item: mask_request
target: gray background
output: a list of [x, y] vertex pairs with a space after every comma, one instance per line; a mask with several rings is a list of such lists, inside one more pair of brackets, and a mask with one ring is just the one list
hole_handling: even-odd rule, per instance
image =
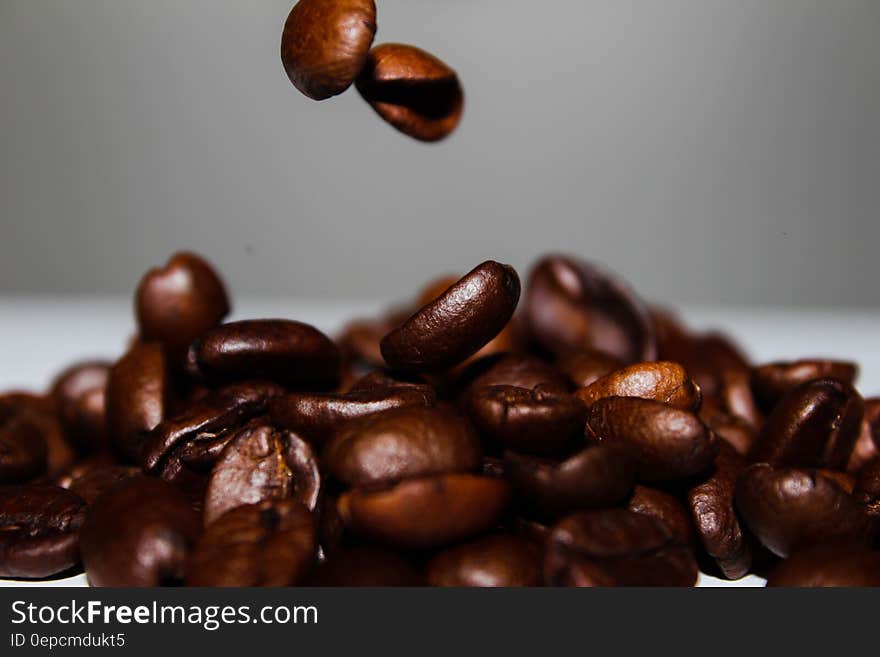
[[673, 302], [880, 305], [876, 257], [880, 236], [880, 3], [876, 0], [605, 0], [380, 0], [378, 41], [408, 41], [432, 51], [457, 69], [466, 89], [465, 117], [456, 135], [440, 145], [427, 146], [406, 139], [381, 122], [354, 92], [318, 104], [298, 94], [281, 71], [277, 44], [291, 0], [0, 0], [0, 293], [129, 292], [142, 271], [179, 247], [197, 248], [218, 264], [236, 294], [389, 298], [408, 293], [433, 273], [462, 270], [490, 256], [525, 268], [536, 253], [559, 248], [603, 261], [629, 278], [646, 296]]

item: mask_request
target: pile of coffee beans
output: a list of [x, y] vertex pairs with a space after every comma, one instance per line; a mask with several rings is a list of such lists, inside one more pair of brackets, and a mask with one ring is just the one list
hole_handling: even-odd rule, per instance
[[455, 71], [433, 55], [411, 45], [391, 43], [371, 47], [377, 28], [377, 14], [374, 0], [299, 0], [289, 14], [284, 27], [281, 44], [282, 64], [293, 85], [306, 96], [315, 100], [324, 100], [343, 93], [353, 84], [363, 98], [380, 117], [402, 133], [420, 141], [431, 142], [442, 140], [454, 131], [462, 117], [464, 95]]
[[533, 265], [522, 292], [519, 275], [509, 266], [487, 260], [465, 275], [432, 281], [415, 299], [378, 317], [353, 320], [335, 341], [310, 325], [284, 318], [223, 322], [231, 309], [225, 286], [210, 264], [194, 253], [179, 253], [143, 277], [134, 296], [138, 335], [116, 362], [83, 361], [62, 371], [45, 394], [10, 392], [0, 397], [0, 577], [43, 578], [84, 571], [94, 586], [393, 586], [536, 586], [695, 585], [700, 571], [733, 580], [757, 572], [775, 586], [880, 585], [880, 399], [864, 399], [853, 386], [858, 371], [854, 363], [816, 359], [753, 365], [727, 336], [691, 331], [669, 312], [645, 305], [621, 280], [599, 267], [572, 257], [549, 255]]

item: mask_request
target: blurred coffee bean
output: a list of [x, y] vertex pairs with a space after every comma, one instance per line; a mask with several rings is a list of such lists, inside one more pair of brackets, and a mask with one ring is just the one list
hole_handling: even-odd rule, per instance
[[80, 452], [102, 451], [108, 448], [106, 432], [105, 391], [110, 369], [112, 364], [105, 361], [84, 361], [71, 366], [59, 374], [52, 383], [50, 395], [54, 399], [65, 435]]
[[495, 534], [446, 549], [433, 557], [427, 567], [428, 585], [433, 586], [458, 587], [513, 587], [538, 586], [541, 582], [541, 553], [537, 546], [521, 536], [505, 534]]
[[864, 400], [864, 413], [859, 433], [846, 468], [847, 472], [858, 472], [862, 466], [880, 455], [879, 443], [880, 445], [880, 398], [870, 398]]
[[744, 420], [721, 409], [715, 401], [711, 400], [702, 405], [699, 414], [700, 418], [712, 431], [717, 437], [722, 439], [731, 446], [742, 456], [746, 456], [752, 448], [757, 435], [756, 431]]
[[864, 507], [867, 513], [872, 517], [876, 519], [880, 519], [880, 458], [876, 458], [863, 466], [859, 472], [855, 485], [853, 493], [855, 497]]
[[60, 487], [67, 489], [75, 493], [84, 500], [87, 505], [91, 505], [103, 493], [122, 481], [141, 474], [140, 467], [115, 464], [106, 457], [93, 457], [79, 462], [67, 472], [56, 479], [55, 484]]
[[871, 550], [860, 544], [833, 544], [817, 545], [797, 551], [773, 570], [767, 580], [767, 587], [880, 587], [880, 552]]
[[28, 482], [46, 471], [48, 451], [46, 440], [38, 425], [34, 422], [30, 413], [5, 399], [0, 397], [0, 484], [7, 484]]
[[694, 546], [694, 528], [688, 512], [680, 499], [674, 495], [666, 491], [637, 484], [627, 506], [628, 510], [651, 516], [666, 525], [672, 535], [681, 545]]
[[697, 385], [689, 379], [683, 367], [677, 363], [666, 361], [637, 363], [614, 371], [598, 379], [591, 384], [576, 391], [576, 395], [588, 406], [601, 398], [614, 396], [621, 397], [637, 397], [659, 401], [674, 407], [694, 411], [698, 410], [701, 402], [701, 394]]
[[412, 564], [394, 552], [387, 549], [374, 546], [354, 546], [336, 551], [323, 563], [317, 566], [305, 583], [310, 586], [383, 587], [397, 587], [420, 586], [425, 584], [423, 575], [416, 570]]
[[808, 359], [794, 361], [778, 361], [755, 367], [752, 372], [752, 386], [757, 399], [766, 412], [770, 412], [781, 398], [796, 387], [813, 380], [831, 378], [853, 385], [858, 375], [858, 368], [854, 363], [847, 361]]
[[[65, 435], [64, 430], [59, 419], [54, 399], [50, 396], [24, 392], [12, 392], [0, 396], [0, 433], [2, 431], [3, 416], [18, 415], [19, 421], [12, 423], [12, 427], [19, 426], [23, 423], [29, 425], [39, 433], [46, 447], [45, 474], [50, 480], [72, 466], [78, 456]], [[22, 454], [13, 449], [10, 459], [15, 454]], [[22, 429], [27, 437], [29, 430]], [[4, 482], [0, 475], [0, 483]]]
[[338, 337], [337, 342], [344, 357], [348, 360], [358, 364], [362, 364], [374, 367], [382, 367], [386, 364], [381, 354], [380, 343], [382, 338], [396, 326], [383, 318], [376, 319], [355, 320], [346, 325]]
[[575, 388], [580, 388], [589, 386], [594, 382], [604, 376], [622, 368], [624, 365], [623, 361], [616, 357], [601, 351], [593, 349], [587, 349], [570, 352], [559, 357], [556, 364], [560, 371], [564, 373]]
[[570, 386], [565, 376], [552, 365], [536, 357], [520, 354], [507, 354], [492, 356], [476, 361], [462, 373], [458, 386], [463, 389], [462, 397], [466, 404], [466, 398], [472, 394], [489, 386], [504, 385], [527, 389], [533, 389], [540, 386], [543, 390], [564, 393], [569, 391]]

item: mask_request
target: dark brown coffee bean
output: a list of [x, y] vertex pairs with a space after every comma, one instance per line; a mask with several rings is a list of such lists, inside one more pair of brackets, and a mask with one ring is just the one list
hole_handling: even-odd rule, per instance
[[876, 458], [863, 466], [859, 472], [854, 489], [853, 493], [856, 499], [862, 504], [869, 515], [874, 518], [880, 519], [880, 458]]
[[511, 267], [492, 261], [487, 261], [478, 266], [447, 290], [442, 296], [421, 308], [401, 325], [383, 338], [381, 347], [384, 358], [392, 368], [407, 372], [431, 371], [451, 367], [476, 352], [503, 329], [511, 317], [519, 299], [520, 287], [518, 276]]
[[346, 325], [337, 340], [340, 350], [347, 361], [374, 367], [382, 367], [386, 364], [381, 354], [380, 343], [382, 338], [396, 326], [383, 318], [375, 319], [355, 320]]
[[335, 383], [339, 375], [339, 353], [333, 342], [322, 333], [310, 325], [290, 320], [245, 320], [223, 324], [208, 331], [191, 345], [187, 358], [187, 368], [191, 375], [213, 381], [264, 379], [292, 385], [328, 386]]
[[91, 505], [80, 535], [80, 547], [87, 577], [91, 585], [100, 587], [157, 586], [178, 583], [183, 579], [188, 555], [201, 530], [200, 519], [185, 496], [168, 483], [156, 478], [140, 476], [125, 480], [104, 493]]
[[72, 491], [84, 500], [87, 505], [91, 505], [102, 494], [123, 480], [139, 475], [141, 471], [139, 467], [115, 464], [106, 457], [98, 457], [81, 461], [65, 474], [56, 479], [55, 484], [61, 487]]
[[666, 491], [637, 484], [626, 508], [631, 511], [648, 515], [660, 521], [666, 525], [673, 537], [682, 545], [694, 546], [694, 530], [692, 522], [685, 507], [678, 497]]
[[372, 49], [356, 82], [356, 87], [361, 95], [380, 117], [401, 132], [420, 141], [433, 142], [443, 139], [453, 132], [459, 123], [463, 111], [464, 95], [455, 71], [436, 57], [411, 45], [389, 43], [377, 46]]
[[598, 350], [591, 349], [571, 352], [560, 357], [557, 362], [557, 366], [569, 379], [572, 385], [576, 388], [586, 387], [602, 377], [622, 368], [625, 364], [619, 358]]
[[758, 401], [768, 413], [784, 395], [804, 383], [818, 379], [833, 378], [853, 385], [858, 375], [858, 368], [853, 362], [832, 360], [804, 359], [805, 360], [775, 362], [756, 367], [752, 370], [752, 386]]
[[690, 549], [678, 543], [664, 523], [651, 516], [621, 509], [611, 509], [599, 511], [585, 511], [567, 516], [554, 526], [548, 538], [544, 564], [545, 583], [552, 586], [692, 586], [697, 582], [698, 570]]
[[190, 252], [174, 253], [164, 267], [149, 270], [140, 281], [135, 296], [135, 306], [141, 339], [148, 341], [155, 341], [162, 344], [168, 357], [175, 363], [181, 363], [190, 344], [209, 329], [218, 325], [231, 309], [224, 284], [211, 265], [198, 255]]
[[471, 542], [449, 548], [433, 557], [427, 567], [428, 585], [446, 587], [524, 587], [541, 585], [541, 552], [535, 544], [521, 536], [497, 533]]
[[489, 530], [496, 524], [507, 506], [510, 496], [507, 484], [499, 479], [459, 473], [453, 473], [430, 477], [406, 480], [387, 490], [375, 491], [359, 488], [344, 494], [339, 501], [340, 512], [349, 527], [357, 533], [374, 539], [393, 547], [404, 549], [439, 547]]
[[369, 392], [374, 393], [391, 389], [395, 390], [400, 388], [411, 387], [422, 391], [426, 397], [436, 399], [436, 391], [433, 386], [424, 379], [417, 376], [410, 377], [397, 374], [383, 369], [372, 371], [356, 379], [351, 385], [348, 392], [353, 393]]
[[744, 420], [721, 409], [713, 399], [702, 405], [699, 414], [700, 418], [713, 432], [718, 437], [730, 445], [742, 456], [746, 456], [752, 448], [757, 435], [756, 431]]
[[406, 560], [399, 555], [387, 549], [374, 546], [356, 546], [335, 551], [324, 563], [318, 565], [307, 581], [307, 585], [313, 586], [380, 587], [404, 587], [424, 585], [424, 577]]
[[10, 402], [0, 399], [0, 484], [25, 483], [46, 472], [48, 451], [46, 440], [38, 424], [33, 421], [33, 415]]
[[129, 350], [110, 370], [106, 390], [106, 414], [108, 437], [118, 456], [127, 463], [141, 464], [143, 446], [148, 434], [164, 419], [170, 394], [167, 368], [162, 348], [159, 343], [138, 341]]
[[870, 520], [862, 507], [835, 482], [810, 470], [776, 467], [763, 462], [748, 467], [739, 474], [735, 491], [735, 500], [738, 511], [751, 532], [773, 553], [784, 558], [796, 549], [824, 542], [839, 540], [869, 540], [872, 529]]
[[655, 360], [657, 356], [656, 341], [651, 318], [646, 308], [625, 285], [610, 274], [593, 265], [563, 256], [550, 256], [539, 261], [532, 270], [526, 290], [524, 316], [526, 332], [543, 351], [559, 356], [577, 350], [598, 349], [622, 360], [626, 363]]
[[730, 579], [738, 579], [747, 574], [751, 565], [751, 551], [736, 513], [734, 498], [737, 477], [745, 465], [745, 459], [723, 441], [719, 445], [719, 451], [713, 472], [707, 480], [688, 491], [687, 502], [698, 536], [705, 550], [716, 562], [723, 575]]
[[607, 397], [598, 400], [590, 407], [586, 426], [588, 434], [597, 440], [623, 443], [633, 449], [638, 465], [638, 479], [646, 481], [668, 481], [690, 477], [704, 473], [711, 467], [717, 452], [717, 442], [711, 431], [691, 412], [671, 407], [661, 402], [631, 397]]
[[504, 474], [518, 495], [521, 504], [543, 516], [555, 516], [569, 511], [612, 506], [626, 499], [632, 490], [635, 477], [635, 463], [630, 449], [625, 445], [608, 443], [590, 446], [560, 462], [505, 451], [504, 460]]
[[880, 455], [880, 448], [878, 444], [880, 440], [880, 398], [870, 398], [864, 400], [864, 413], [859, 433], [846, 468], [847, 472], [857, 472], [867, 463]]
[[56, 405], [52, 397], [26, 392], [12, 392], [0, 396], [0, 404], [19, 416], [22, 421], [33, 426], [42, 437], [46, 447], [45, 475], [50, 479], [57, 476], [72, 466], [78, 456], [66, 437], [58, 416]]
[[719, 373], [720, 388], [717, 394], [717, 400], [721, 408], [732, 416], [740, 418], [751, 427], [756, 430], [761, 428], [764, 422], [764, 418], [755, 401], [750, 385], [750, 379], [748, 370], [741, 368], [731, 368]]
[[658, 346], [659, 358], [680, 363], [699, 386], [705, 399], [721, 396], [725, 383], [724, 375], [730, 372], [742, 372], [747, 380], [751, 374], [751, 367], [745, 355], [729, 336], [716, 332], [697, 334], [688, 331], [681, 326], [672, 327], [666, 319]]
[[373, 0], [299, 0], [292, 9], [286, 21], [281, 41], [281, 60], [287, 74], [294, 86], [306, 96], [315, 100], [323, 100], [344, 92], [352, 83], [364, 65], [377, 28], [376, 21], [376, 8]]
[[108, 448], [106, 433], [105, 390], [111, 363], [103, 361], [86, 361], [71, 366], [58, 375], [52, 384], [50, 394], [54, 400], [58, 411], [58, 417], [64, 430], [65, 435], [76, 448], [83, 452], [103, 451]]
[[195, 546], [190, 559], [186, 581], [189, 586], [289, 586], [298, 584], [310, 567], [315, 556], [316, 544], [315, 522], [309, 510], [299, 502], [291, 499], [274, 499], [238, 507], [227, 512], [208, 525]]
[[577, 390], [575, 394], [588, 406], [601, 398], [614, 396], [623, 397], [638, 397], [659, 401], [674, 407], [689, 410], [698, 410], [701, 400], [701, 394], [698, 386], [689, 379], [683, 367], [677, 363], [666, 361], [637, 363], [614, 371], [600, 378], [587, 387]]
[[432, 406], [436, 400], [436, 394], [430, 386], [405, 385], [404, 386], [358, 390], [344, 394], [330, 393], [292, 393], [275, 399], [271, 405], [271, 418], [276, 425], [299, 433], [317, 445], [323, 445], [331, 435], [349, 421], [396, 408]]
[[569, 392], [570, 387], [566, 377], [557, 369], [543, 360], [523, 354], [507, 354], [489, 357], [476, 361], [463, 372], [459, 385], [465, 388], [462, 397], [465, 403], [468, 396], [489, 386], [502, 385], [513, 386], [530, 390], [540, 386], [543, 390], [561, 393]]
[[207, 525], [229, 510], [245, 504], [254, 504], [264, 500], [292, 498], [299, 501], [312, 511], [318, 506], [321, 481], [317, 460], [310, 446], [294, 433], [277, 429], [256, 419], [238, 431], [223, 450], [212, 471], [205, 495], [204, 518]]
[[832, 379], [817, 379], [798, 386], [785, 395], [775, 407], [758, 436], [749, 455], [751, 462], [766, 462], [776, 465], [789, 465], [801, 467], [822, 466], [834, 469], [843, 469], [848, 462], [860, 429], [864, 410], [862, 398], [851, 385]]
[[409, 407], [395, 409], [349, 422], [340, 429], [327, 444], [322, 455], [322, 463], [330, 475], [347, 486], [385, 486], [409, 478], [476, 470], [480, 462], [480, 448], [478, 440], [467, 421], [454, 413], [437, 408]]
[[53, 486], [23, 485], [13, 486], [0, 486], [0, 577], [25, 578], [37, 578], [51, 576], [73, 567], [79, 560], [79, 531], [85, 516], [85, 505], [82, 499], [72, 492]]
[[467, 399], [469, 416], [480, 433], [507, 448], [527, 453], [552, 455], [563, 453], [574, 444], [582, 441], [587, 410], [585, 405], [572, 395], [545, 390], [539, 386], [531, 390], [512, 386], [488, 386], [473, 392]]
[[773, 570], [767, 580], [767, 587], [880, 587], [880, 552], [871, 550], [861, 544], [827, 544], [814, 546], [797, 551]]

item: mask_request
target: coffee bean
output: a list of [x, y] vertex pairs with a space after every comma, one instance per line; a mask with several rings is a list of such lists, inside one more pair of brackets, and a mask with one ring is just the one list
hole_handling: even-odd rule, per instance
[[373, 367], [382, 367], [386, 364], [381, 354], [380, 343], [382, 338], [396, 326], [383, 318], [377, 319], [355, 320], [346, 325], [336, 341], [345, 359], [352, 362]]
[[473, 430], [465, 419], [451, 412], [436, 408], [414, 407], [395, 409], [349, 422], [336, 433], [326, 446], [322, 455], [322, 463], [332, 477], [348, 486], [385, 486], [405, 479], [454, 472], [464, 472], [476, 470], [480, 462], [480, 446]]
[[319, 500], [321, 481], [317, 460], [310, 446], [301, 438], [292, 432], [279, 430], [260, 420], [255, 420], [238, 431], [224, 448], [212, 470], [205, 495], [204, 519], [207, 526], [227, 511], [245, 504], [253, 504], [266, 500], [292, 498], [301, 502], [311, 511], [316, 508]]
[[507, 354], [488, 357], [475, 362], [462, 373], [458, 386], [465, 389], [462, 395], [465, 404], [470, 395], [489, 386], [504, 385], [527, 389], [533, 389], [539, 386], [545, 391], [564, 393], [569, 391], [570, 386], [565, 376], [553, 366], [538, 358], [521, 354]]
[[844, 468], [848, 462], [860, 429], [864, 408], [862, 398], [851, 385], [834, 379], [817, 379], [800, 385], [788, 392], [777, 404], [758, 436], [748, 456], [752, 462], [766, 462], [778, 465], [829, 467], [835, 469]]
[[880, 455], [879, 443], [880, 445], [880, 398], [864, 399], [864, 413], [858, 436], [846, 467], [847, 472], [858, 472], [862, 466]]
[[0, 484], [24, 483], [33, 479], [44, 472], [47, 466], [48, 449], [45, 438], [39, 427], [33, 420], [31, 415], [16, 405], [10, 403], [4, 404], [0, 399]]
[[372, 49], [356, 81], [356, 87], [361, 95], [380, 117], [402, 133], [424, 142], [434, 142], [445, 138], [455, 130], [461, 118], [464, 101], [463, 91], [455, 71], [435, 56], [411, 45], [389, 43], [377, 46]]
[[[658, 343], [658, 354], [661, 359], [677, 362], [682, 365], [701, 390], [705, 398], [720, 398], [726, 383], [724, 378], [733, 379], [737, 384], [749, 382], [752, 369], [748, 359], [730, 337], [718, 332], [711, 332], [699, 334], [690, 332], [682, 326], [673, 326], [666, 317], [663, 330], [658, 335], [662, 336]], [[728, 413], [732, 409], [724, 408]], [[732, 378], [729, 373], [735, 373]]]
[[421, 308], [400, 326], [384, 337], [381, 344], [382, 353], [386, 361], [392, 368], [407, 372], [440, 370], [455, 365], [477, 351], [502, 330], [512, 315], [519, 298], [520, 286], [516, 272], [511, 267], [492, 261], [487, 261], [478, 266], [447, 290], [442, 296]]
[[319, 565], [309, 577], [306, 583], [311, 586], [382, 587], [404, 587], [424, 585], [424, 577], [412, 564], [394, 552], [387, 549], [374, 546], [355, 546], [337, 551], [323, 563]]
[[281, 57], [284, 68], [293, 85], [306, 96], [315, 100], [323, 100], [344, 92], [352, 83], [364, 65], [377, 28], [376, 21], [376, 8], [373, 0], [298, 0], [287, 17], [281, 41]]
[[432, 558], [427, 568], [428, 583], [432, 586], [459, 587], [520, 587], [541, 585], [541, 554], [536, 545], [521, 536], [505, 534], [496, 534], [446, 549]]
[[[7, 411], [0, 411], [0, 425], [2, 425], [2, 415], [17, 415], [19, 420], [12, 423], [12, 427], [7, 427], [7, 430], [19, 431], [13, 427], [21, 427], [22, 423], [29, 425], [41, 436], [46, 448], [45, 467], [45, 475], [50, 479], [57, 476], [70, 467], [75, 461], [77, 456], [73, 447], [67, 439], [58, 417], [57, 408], [51, 396], [42, 395], [25, 392], [14, 392], [0, 395], [0, 407], [5, 407]], [[30, 434], [29, 430], [23, 429], [25, 436]], [[18, 483], [24, 480], [18, 480], [10, 483]]]
[[588, 349], [570, 352], [560, 357], [557, 362], [558, 369], [565, 374], [576, 389], [589, 386], [594, 382], [608, 374], [622, 368], [625, 364], [619, 358], [595, 349]]
[[576, 394], [585, 404], [590, 405], [599, 399], [612, 396], [625, 397], [639, 397], [662, 402], [671, 406], [687, 410], [698, 410], [701, 400], [701, 394], [698, 386], [689, 379], [683, 367], [677, 363], [666, 361], [637, 363], [610, 373], [600, 378], [588, 386], [578, 390]]
[[717, 453], [717, 441], [709, 429], [691, 412], [671, 407], [661, 402], [631, 397], [606, 397], [596, 401], [589, 409], [587, 421], [587, 434], [604, 442], [619, 442], [629, 446], [633, 449], [638, 465], [638, 479], [645, 481], [668, 481], [699, 475], [706, 472], [711, 466]]
[[66, 437], [82, 452], [102, 451], [108, 448], [106, 433], [106, 417], [105, 390], [111, 363], [103, 361], [85, 361], [71, 366], [58, 375], [52, 383], [50, 394], [54, 401], [58, 410], [58, 417], [61, 423]]
[[308, 509], [299, 502], [291, 499], [267, 499], [255, 504], [243, 505], [228, 511], [209, 524], [195, 546], [189, 563], [186, 581], [189, 586], [288, 586], [298, 584], [308, 570], [315, 556], [316, 534], [314, 520]]
[[79, 531], [85, 516], [85, 505], [82, 499], [72, 492], [53, 486], [31, 485], [0, 486], [0, 577], [23, 578], [37, 578], [51, 576], [71, 568], [79, 562]]
[[812, 546], [796, 552], [774, 569], [769, 576], [767, 582], [767, 587], [880, 587], [880, 552], [871, 550], [861, 544], [832, 544]]
[[853, 493], [856, 499], [864, 506], [866, 513], [874, 518], [880, 518], [880, 458], [876, 458], [863, 466], [859, 472], [854, 489]]
[[730, 445], [742, 456], [746, 456], [751, 449], [757, 435], [756, 431], [746, 421], [723, 410], [719, 406], [713, 399], [701, 406], [699, 417], [712, 431], [716, 436]]
[[181, 362], [190, 344], [208, 330], [218, 325], [231, 309], [224, 284], [211, 265], [198, 255], [190, 252], [180, 252], [173, 255], [164, 267], [149, 270], [140, 281], [136, 293], [135, 306], [141, 339], [148, 341], [156, 341], [163, 345], [166, 355], [176, 363]]
[[665, 525], [680, 544], [690, 546], [694, 545], [694, 529], [693, 524], [684, 505], [678, 497], [666, 491], [637, 484], [627, 506], [628, 510], [650, 516], [660, 521]]
[[213, 382], [258, 379], [266, 379], [284, 384], [323, 387], [333, 385], [339, 377], [339, 352], [333, 342], [322, 333], [310, 325], [290, 320], [245, 320], [221, 325], [206, 332], [190, 346], [187, 358], [187, 369], [191, 375]]
[[512, 386], [488, 386], [475, 391], [467, 400], [469, 416], [480, 433], [507, 448], [532, 454], [562, 454], [572, 445], [582, 441], [587, 409], [575, 396], [546, 390], [539, 386], [531, 390]]
[[105, 456], [82, 460], [67, 472], [56, 479], [55, 485], [69, 490], [77, 494], [86, 504], [90, 505], [106, 491], [122, 481], [141, 474], [140, 467], [115, 464]]
[[784, 558], [788, 556], [796, 549], [824, 542], [839, 540], [868, 540], [873, 530], [871, 523], [863, 508], [834, 481], [811, 470], [777, 467], [763, 462], [748, 467], [739, 474], [735, 490], [735, 500], [738, 511], [751, 532], [773, 553]]
[[752, 384], [756, 397], [764, 409], [769, 412], [784, 395], [800, 385], [817, 379], [832, 378], [853, 385], [858, 374], [858, 367], [853, 363], [848, 361], [805, 359], [794, 361], [778, 361], [755, 367], [752, 372]]

